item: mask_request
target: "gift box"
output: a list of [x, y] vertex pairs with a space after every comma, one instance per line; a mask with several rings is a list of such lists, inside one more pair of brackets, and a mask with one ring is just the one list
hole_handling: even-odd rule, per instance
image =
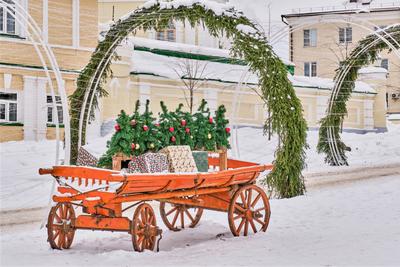
[[98, 159], [84, 148], [82, 147], [80, 147], [78, 152], [77, 165], [79, 166], [83, 166], [96, 167], [98, 162]]
[[167, 158], [167, 156], [163, 154], [157, 153], [149, 153], [151, 152], [141, 155], [137, 156], [133, 156], [131, 161], [129, 162], [128, 167], [128, 172], [131, 173], [159, 173], [168, 172], [169, 168]]
[[167, 158], [169, 166], [169, 171], [177, 173], [178, 172], [196, 172], [198, 171], [193, 157], [192, 152], [189, 146], [169, 146], [159, 151], [159, 153], [164, 154], [168, 157]]
[[206, 151], [192, 151], [192, 154], [197, 168], [199, 172], [208, 172], [209, 167], [208, 162], [208, 152]]

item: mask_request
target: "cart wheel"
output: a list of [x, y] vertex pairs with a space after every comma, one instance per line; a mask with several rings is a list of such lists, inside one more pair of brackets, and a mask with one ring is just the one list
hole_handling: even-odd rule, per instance
[[132, 241], [133, 245], [135, 251], [141, 252], [145, 250], [145, 249], [150, 250], [154, 250], [156, 243], [156, 238], [160, 233], [156, 223], [156, 219], [154, 211], [152, 207], [148, 203], [143, 203], [136, 208], [133, 218], [131, 226]]
[[46, 226], [48, 233], [48, 241], [52, 249], [69, 249], [73, 241], [74, 236], [75, 232], [74, 226], [75, 220], [75, 213], [73, 208], [70, 203], [58, 203], [57, 205], [51, 208], [48, 218], [48, 222]]
[[[178, 204], [172, 204], [165, 202], [160, 202], [160, 214], [162, 219], [164, 223], [170, 230], [175, 231], [179, 231], [187, 227], [193, 228], [197, 225], [201, 218], [203, 212], [203, 208], [192, 207], [184, 205]], [[186, 220], [188, 224], [185, 224], [185, 217], [187, 218]], [[178, 220], [179, 216], [180, 218], [179, 223]]]
[[242, 186], [237, 190], [231, 200], [228, 212], [228, 218], [230, 229], [234, 236], [238, 236], [242, 235], [247, 236], [250, 227], [255, 234], [258, 231], [266, 231], [267, 229], [270, 217], [270, 207], [268, 198], [266, 194], [262, 189], [255, 185]]

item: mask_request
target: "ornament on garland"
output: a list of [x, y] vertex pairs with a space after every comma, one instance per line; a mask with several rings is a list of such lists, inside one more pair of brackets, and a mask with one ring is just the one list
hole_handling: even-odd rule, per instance
[[143, 128], [144, 131], [148, 131], [149, 129], [150, 128], [146, 125], [144, 125]]
[[181, 120], [181, 124], [182, 126], [186, 126], [187, 124], [186, 120]]
[[140, 149], [140, 144], [136, 144], [135, 149], [138, 150]]
[[230, 133], [231, 130], [228, 126], [226, 129], [225, 127], [225, 132], [228, 133]]
[[154, 143], [152, 143], [148, 146], [152, 149], [156, 148], [155, 147]]
[[136, 149], [136, 144], [134, 143], [131, 144], [131, 149], [134, 150]]
[[186, 128], [185, 131], [188, 135], [190, 132], [190, 128]]
[[136, 126], [137, 122], [135, 119], [133, 119], [130, 121], [130, 125], [133, 127]]
[[209, 123], [213, 123], [213, 118], [211, 117], [209, 117]]
[[213, 136], [209, 133], [207, 136], [208, 139], [210, 140], [212, 137]]
[[169, 132], [172, 132], [170, 133], [174, 132], [175, 128], [174, 130], [174, 127], [170, 127], [169, 130]]
[[174, 136], [173, 137], [172, 135], [171, 140], [174, 144], [176, 141], [176, 137]]
[[118, 132], [122, 129], [121, 128], [119, 124], [118, 125], [117, 123], [114, 127], [117, 133]]

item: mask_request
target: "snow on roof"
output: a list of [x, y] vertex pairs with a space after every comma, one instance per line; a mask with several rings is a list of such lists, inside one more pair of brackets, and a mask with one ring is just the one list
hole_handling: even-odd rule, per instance
[[[230, 51], [225, 49], [221, 49], [194, 45], [174, 42], [170, 42], [151, 39], [138, 37], [131, 37], [127, 40], [129, 44], [135, 47], [145, 47], [151, 49], [159, 49], [166, 50], [175, 51], [194, 54], [201, 55], [214, 56], [226, 58], [231, 58]], [[281, 59], [285, 65], [295, 66], [293, 62], [283, 59]], [[243, 30], [252, 31], [248, 28], [254, 29], [249, 27], [244, 27], [244, 25], [237, 25]]]
[[[303, 87], [308, 87], [324, 89], [333, 89], [335, 84], [333, 80], [328, 78], [313, 77], [297, 76], [289, 76], [290, 81], [292, 82], [294, 86]], [[359, 81], [355, 81], [355, 88], [352, 92], [365, 93], [376, 93], [376, 91], [368, 84], [364, 82]]]
[[[174, 79], [180, 79], [179, 64], [185, 64], [184, 61], [188, 61], [192, 64], [198, 64], [200, 69], [204, 68], [205, 70], [203, 74], [200, 78], [207, 80], [231, 83], [237, 83], [241, 82], [251, 84], [258, 84], [258, 79], [257, 75], [249, 71], [247, 66], [232, 64], [228, 64], [210, 61], [177, 58], [172, 56], [167, 56], [156, 54], [151, 52], [139, 51], [135, 50], [132, 57], [131, 70], [132, 74], [149, 74]], [[294, 86], [314, 88], [331, 90], [334, 86], [334, 81], [330, 79], [315, 77], [294, 76], [287, 75]], [[369, 85], [363, 82], [356, 82], [354, 92], [365, 93], [376, 93], [376, 91]]]
[[369, 66], [371, 67], [367, 67], [361, 68], [358, 72], [359, 74], [363, 74], [378, 73], [388, 73], [388, 70], [384, 69], [386, 68], [379, 67]]

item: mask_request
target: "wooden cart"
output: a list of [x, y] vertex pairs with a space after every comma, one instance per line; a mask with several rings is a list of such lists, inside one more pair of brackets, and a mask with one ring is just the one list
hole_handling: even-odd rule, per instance
[[[49, 212], [47, 227], [50, 246], [55, 249], [69, 249], [73, 241], [75, 230], [80, 229], [115, 231], [127, 232], [131, 234], [134, 250], [141, 251], [145, 249], [154, 250], [157, 244], [157, 236], [161, 236], [161, 229], [157, 227], [155, 214], [153, 208], [146, 202], [155, 200], [160, 202], [160, 214], [163, 221], [170, 230], [178, 231], [186, 227], [194, 227], [199, 222], [204, 209], [227, 212], [230, 229], [234, 236], [247, 235], [251, 232], [266, 231], [270, 217], [270, 210], [269, 201], [264, 191], [254, 183], [260, 172], [272, 169], [272, 165], [259, 165], [254, 163], [228, 159], [227, 170], [205, 173], [194, 173], [180, 174], [174, 173], [158, 174], [126, 174], [116, 171], [86, 167], [70, 166], [56, 166], [51, 169], [39, 169], [40, 174], [51, 174], [58, 182], [58, 194], [53, 196], [53, 201], [57, 203]], [[136, 207], [132, 220], [127, 217], [123, 216], [124, 211]], [[219, 158], [209, 158], [210, 167], [219, 165]], [[82, 207], [82, 214], [76, 217], [74, 207]], [[92, 187], [93, 189], [82, 191], [81, 187]], [[129, 203], [128, 207], [122, 208], [122, 203]], [[116, 186], [116, 190], [111, 189]]]

